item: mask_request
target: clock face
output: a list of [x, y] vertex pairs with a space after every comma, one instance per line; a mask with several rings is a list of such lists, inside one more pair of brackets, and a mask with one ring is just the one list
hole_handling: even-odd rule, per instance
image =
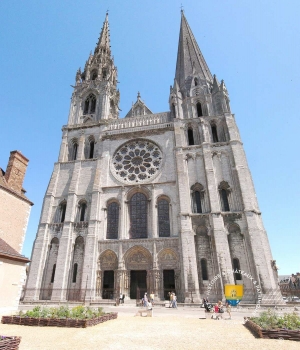
[[144, 139], [138, 139], [136, 140], [130, 141], [120, 146], [115, 153], [112, 160], [111, 167], [112, 172], [117, 179], [122, 182], [131, 184], [148, 182], [155, 178], [159, 173], [161, 169], [163, 158], [162, 152], [158, 145], [151, 141]]

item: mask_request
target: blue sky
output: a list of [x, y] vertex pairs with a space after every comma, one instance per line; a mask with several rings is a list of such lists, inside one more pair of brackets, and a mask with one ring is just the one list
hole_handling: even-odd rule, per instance
[[10, 151], [18, 149], [30, 160], [24, 184], [29, 199], [35, 203], [32, 209], [23, 251], [26, 256], [30, 256], [33, 242], [36, 234], [44, 195], [58, 154], [61, 138], [61, 128], [67, 121], [70, 99], [77, 69], [83, 67], [90, 52], [95, 47], [107, 10], [109, 14], [112, 52], [118, 68], [121, 98], [121, 117], [125, 116], [139, 91], [147, 106], [154, 112], [168, 111], [169, 87], [174, 81], [180, 21], [180, 7], [183, 2], [185, 14], [210, 69], [220, 80], [224, 79], [231, 98], [231, 109], [235, 114], [252, 174], [263, 220], [268, 234], [273, 256], [280, 268], [279, 274], [289, 274], [300, 270], [299, 246], [300, 240], [299, 218], [300, 176], [298, 132], [300, 127], [298, 106], [300, 93], [299, 77], [300, 73], [300, 25], [299, 18], [300, 2], [296, 0], [277, 1], [253, 0], [225, 0], [206, 1], [148, 0], [138, 1], [54, 0], [50, 1], [30, 0], [2, 0], [0, 4], [1, 20], [0, 24], [1, 70], [0, 100], [1, 138], [0, 166], [5, 169]]

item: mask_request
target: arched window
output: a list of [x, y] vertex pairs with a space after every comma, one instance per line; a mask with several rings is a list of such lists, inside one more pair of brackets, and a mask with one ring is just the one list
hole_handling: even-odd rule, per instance
[[84, 111], [83, 113], [84, 115], [94, 113], [96, 109], [96, 98], [94, 94], [90, 94], [86, 99], [84, 103]]
[[176, 108], [174, 102], [172, 105], [172, 113], [174, 118], [176, 118]]
[[78, 144], [76, 143], [73, 144], [72, 155], [72, 160], [76, 160], [77, 158]]
[[192, 212], [195, 213], [203, 213], [207, 212], [207, 209], [205, 204], [204, 191], [204, 186], [199, 183], [195, 183], [191, 188], [191, 200]]
[[94, 147], [95, 143], [92, 139], [92, 141], [90, 141], [89, 146], [89, 159], [92, 159], [94, 155]]
[[166, 199], [162, 199], [158, 201], [157, 209], [158, 207], [158, 225], [159, 237], [170, 237], [170, 226], [169, 207], [169, 203]]
[[57, 222], [59, 222], [63, 223], [65, 220], [66, 208], [67, 204], [65, 201], [61, 203], [59, 207], [58, 214], [58, 218]]
[[213, 141], [214, 143], [219, 142], [218, 137], [216, 125], [211, 125], [212, 134], [213, 138]]
[[222, 206], [222, 210], [226, 212], [230, 211], [230, 209], [229, 204], [227, 191], [225, 189], [221, 189], [221, 194]]
[[73, 269], [73, 275], [72, 282], [75, 283], [76, 283], [77, 273], [78, 268], [78, 264], [76, 263], [75, 262]]
[[[240, 270], [240, 266], [239, 259], [235, 258], [233, 258], [233, 268], [235, 272], [237, 270], [238, 271]], [[242, 275], [239, 273], [234, 273], [235, 280], [242, 280]]]
[[82, 221], [86, 221], [86, 212], [87, 206], [86, 202], [81, 202], [79, 205], [79, 221], [84, 222]]
[[196, 106], [197, 110], [197, 113], [198, 117], [199, 117], [203, 116], [202, 107], [200, 102], [198, 102]]
[[197, 86], [198, 84], [198, 78], [194, 78], [194, 85]]
[[106, 79], [107, 75], [107, 70], [108, 69], [104, 68], [102, 70], [102, 78], [105, 79]]
[[208, 280], [207, 262], [207, 260], [205, 259], [201, 259], [200, 263], [201, 265], [202, 280]]
[[194, 194], [194, 213], [202, 213], [201, 198], [200, 192], [199, 191], [195, 191]]
[[130, 202], [130, 233], [129, 231], [130, 238], [147, 238], [147, 226], [148, 202], [146, 196], [142, 193], [136, 193], [131, 197]]
[[52, 269], [51, 282], [52, 283], [54, 283], [55, 274], [56, 268], [56, 264], [54, 264]]
[[98, 74], [97, 70], [94, 70], [91, 75], [91, 79], [94, 80], [97, 78]]
[[188, 139], [189, 145], [193, 145], [195, 144], [194, 141], [193, 129], [191, 128], [189, 128], [188, 131]]
[[107, 208], [107, 234], [106, 238], [109, 239], [118, 239], [119, 216], [119, 205], [117, 202], [113, 202], [109, 204]]

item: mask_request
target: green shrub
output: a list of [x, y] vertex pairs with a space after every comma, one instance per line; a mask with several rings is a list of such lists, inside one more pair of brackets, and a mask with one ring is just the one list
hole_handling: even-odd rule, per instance
[[44, 318], [64, 318], [85, 319], [89, 319], [101, 316], [105, 314], [101, 307], [94, 309], [89, 307], [85, 307], [81, 305], [69, 309], [68, 305], [66, 306], [61, 306], [58, 308], [53, 307], [49, 308], [45, 307], [41, 308], [41, 306], [37, 306], [23, 314], [23, 312], [19, 312], [19, 316], [23, 317]]
[[272, 329], [285, 328], [291, 330], [300, 330], [300, 318], [295, 312], [291, 313], [286, 313], [282, 316], [276, 314], [276, 312], [269, 309], [268, 310], [261, 313], [259, 317], [255, 317], [251, 318], [251, 320], [262, 328], [265, 329]]

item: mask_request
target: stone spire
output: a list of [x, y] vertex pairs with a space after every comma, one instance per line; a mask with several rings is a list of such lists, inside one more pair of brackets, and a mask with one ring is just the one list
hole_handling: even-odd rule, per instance
[[207, 65], [198, 45], [182, 10], [181, 13], [181, 20], [179, 40], [175, 78], [180, 88], [184, 85], [186, 79], [195, 75], [195, 74], [204, 80], [211, 82], [213, 81], [212, 75]]
[[100, 49], [104, 50], [108, 53], [110, 53], [110, 39], [109, 26], [108, 17], [108, 13], [107, 11], [105, 20], [103, 24], [103, 25], [97, 45], [95, 49], [95, 55]]

